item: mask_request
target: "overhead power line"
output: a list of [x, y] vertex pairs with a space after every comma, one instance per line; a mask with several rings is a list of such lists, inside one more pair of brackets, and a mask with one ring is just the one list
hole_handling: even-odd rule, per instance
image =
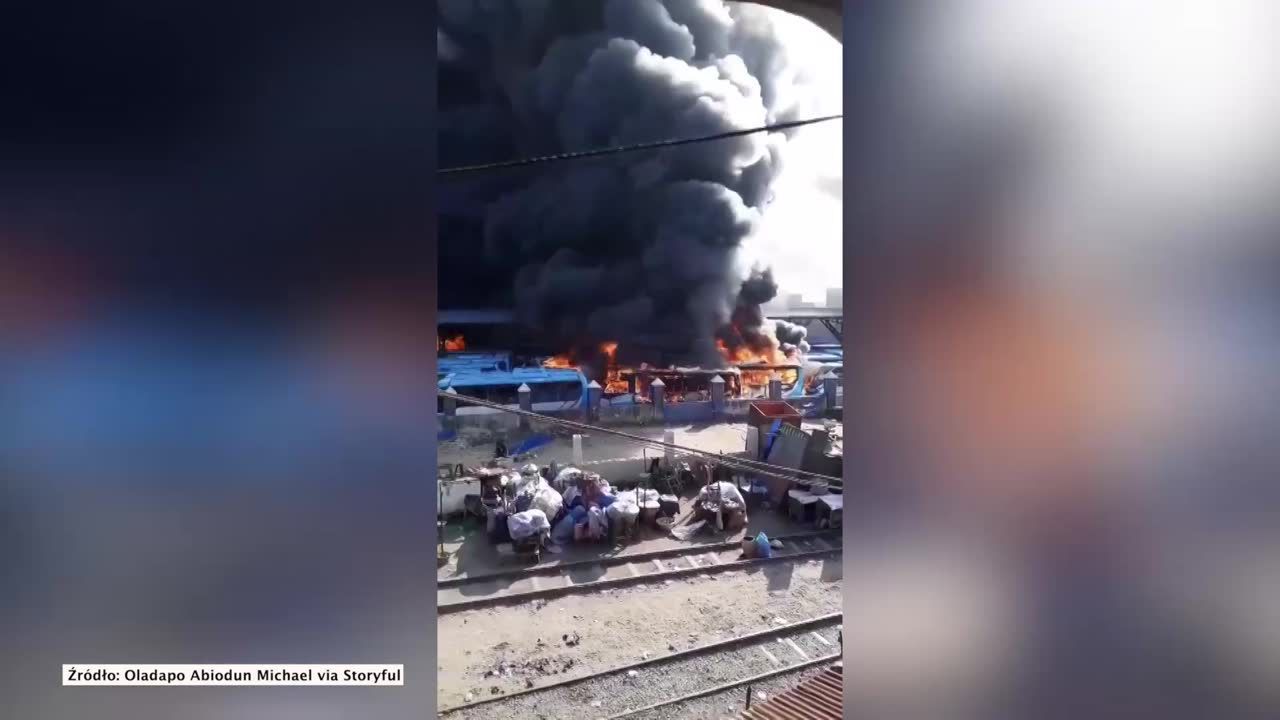
[[843, 118], [842, 114], [825, 116], [778, 123], [754, 128], [738, 130], [697, 137], [664, 140], [621, 146], [527, 158], [501, 162], [446, 168], [437, 171], [437, 175], [461, 174], [525, 166], [530, 165], [595, 157], [721, 140], [764, 132], [780, 131]]
[[766, 476], [789, 480], [816, 481], [835, 486], [842, 486], [842, 479], [802, 470], [782, 467], [748, 459], [729, 457], [716, 453], [651, 439], [617, 430], [559, 418], [453, 393], [451, 397], [461, 402], [498, 410], [581, 431], [618, 436], [653, 449], [671, 449], [687, 455], [694, 455], [728, 467]]

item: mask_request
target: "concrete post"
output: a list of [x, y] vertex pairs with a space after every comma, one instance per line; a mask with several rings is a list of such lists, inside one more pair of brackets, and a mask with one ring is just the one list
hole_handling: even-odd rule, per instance
[[[532, 412], [532, 393], [531, 389], [526, 383], [522, 383], [517, 390], [520, 409], [528, 412]], [[528, 417], [521, 415], [519, 421], [519, 426], [521, 430], [530, 430], [530, 421]]]
[[674, 456], [674, 450], [669, 446], [675, 443], [675, 435], [674, 430], [669, 429], [664, 431], [664, 441], [668, 446], [664, 448], [664, 454], [666, 463], [668, 467], [673, 466]]
[[581, 434], [574, 434], [572, 437], [572, 455], [575, 466], [581, 468], [584, 461], [583, 457], [583, 438]]
[[449, 429], [454, 430], [458, 427], [457, 418], [457, 391], [451, 387], [444, 391], [442, 398], [443, 402], [445, 418], [445, 426]]
[[597, 381], [592, 380], [587, 387], [588, 395], [588, 404], [587, 413], [588, 421], [595, 421], [598, 419], [599, 407], [601, 401], [603, 390]]
[[665, 421], [665, 384], [660, 378], [656, 378], [650, 385], [655, 416], [660, 420]]
[[824, 405], [827, 410], [834, 410], [837, 406], [838, 384], [838, 379], [833, 372], [829, 372], [822, 377], [824, 400]]
[[710, 391], [713, 413], [716, 418], [722, 417], [725, 409], [725, 380], [719, 375], [715, 375], [710, 382]]
[[774, 375], [769, 381], [768, 386], [768, 399], [777, 401], [782, 399], [782, 394], [781, 379]]

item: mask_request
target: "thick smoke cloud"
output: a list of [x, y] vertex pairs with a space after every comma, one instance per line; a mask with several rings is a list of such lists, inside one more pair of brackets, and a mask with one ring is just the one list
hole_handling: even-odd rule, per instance
[[[758, 306], [772, 299], [778, 288], [767, 269], [743, 266], [741, 244], [756, 231], [785, 156], [787, 138], [782, 134], [755, 135], [599, 160], [571, 161], [448, 181], [441, 230], [441, 303], [512, 305], [523, 323], [545, 333], [550, 341], [586, 349], [606, 340], [618, 341], [620, 361], [713, 364], [720, 360], [716, 342], [771, 353], [780, 347], [776, 326], [766, 322]], [[805, 72], [793, 66], [764, 9], [712, 0], [503, 1], [440, 0], [440, 164], [451, 166], [728, 131], [801, 118], [805, 109]], [[805, 348], [802, 328], [785, 327], [785, 349]]]

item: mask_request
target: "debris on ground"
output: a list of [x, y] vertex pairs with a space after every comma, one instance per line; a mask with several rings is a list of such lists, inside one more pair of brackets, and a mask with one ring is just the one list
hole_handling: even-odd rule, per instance
[[534, 658], [519, 662], [500, 661], [496, 667], [486, 670], [482, 676], [486, 678], [519, 677], [555, 675], [566, 672], [573, 668], [577, 662], [574, 658], [566, 656], [551, 656]]
[[576, 633], [570, 633], [562, 636], [562, 640], [566, 646], [571, 647], [576, 646], [580, 641], [580, 636]]

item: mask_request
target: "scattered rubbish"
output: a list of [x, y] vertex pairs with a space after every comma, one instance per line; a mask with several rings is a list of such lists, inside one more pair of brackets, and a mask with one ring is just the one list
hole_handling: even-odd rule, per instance
[[763, 701], [767, 699], [766, 693], [761, 691], [755, 691], [754, 696], [755, 700], [759, 701]]
[[534, 682], [530, 679], [526, 679], [525, 682], [525, 686], [526, 688], [530, 688], [534, 687]]
[[564, 634], [562, 639], [566, 646], [573, 647], [580, 643], [580, 636], [576, 633]]
[[491, 686], [490, 691], [492, 695], [497, 695], [501, 693], [501, 689], [497, 686]]
[[466, 693], [464, 696], [464, 702], [471, 702], [474, 698], [473, 694], [471, 693]]
[[773, 622], [778, 625], [786, 625], [787, 621], [781, 617], [775, 617]]
[[634, 670], [630, 670], [627, 674], [629, 678], [633, 678], [637, 676], [638, 675], [638, 671]]
[[646, 650], [646, 652], [642, 652], [641, 657], [642, 660], [646, 660], [649, 658], [649, 654]]

